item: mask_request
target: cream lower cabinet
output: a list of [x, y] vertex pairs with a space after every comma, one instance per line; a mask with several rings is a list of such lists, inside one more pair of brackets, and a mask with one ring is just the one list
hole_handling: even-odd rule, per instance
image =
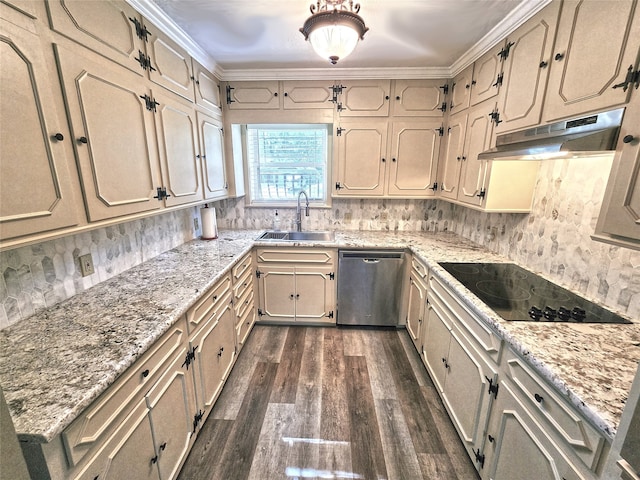
[[416, 348], [420, 353], [422, 350], [423, 334], [423, 330], [422, 326], [425, 318], [425, 312], [428, 270], [415, 256], [412, 260], [412, 267], [409, 278], [409, 288], [408, 307], [406, 321], [406, 328]]
[[254, 273], [252, 252], [243, 257], [232, 270], [234, 305], [236, 317], [235, 323], [236, 337], [236, 350], [238, 354], [244, 345], [256, 321], [255, 293], [254, 282]]
[[53, 96], [53, 92], [60, 87], [49, 71], [41, 41], [38, 36], [5, 20], [0, 20], [0, 81], [2, 88], [0, 99], [0, 111], [3, 119], [0, 125], [0, 228], [2, 240], [18, 237], [34, 233], [77, 225], [80, 216], [74, 196], [72, 174], [74, 173], [72, 142], [63, 112], [63, 107], [57, 108], [58, 103]]
[[422, 198], [435, 195], [434, 186], [441, 140], [440, 133], [442, 124], [440, 120], [417, 119], [412, 121], [392, 122], [377, 121], [345, 122], [338, 129], [335, 196], [375, 197], [384, 196], [391, 198]]
[[482, 467], [479, 457], [484, 441], [484, 435], [495, 393], [493, 389], [497, 382], [498, 374], [497, 367], [481, 353], [476, 342], [466, 336], [454, 309], [458, 308], [447, 304], [447, 297], [439, 295], [437, 291], [430, 289], [427, 295], [428, 300], [426, 316], [422, 357], [466, 449], [478, 469]]
[[335, 277], [335, 250], [313, 249], [266, 249], [258, 248], [257, 253], [257, 271], [259, 298], [258, 321], [278, 322], [335, 323], [336, 284]]

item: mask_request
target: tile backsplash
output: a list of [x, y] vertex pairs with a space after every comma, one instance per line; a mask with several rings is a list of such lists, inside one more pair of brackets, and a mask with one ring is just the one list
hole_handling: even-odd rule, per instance
[[[612, 160], [610, 156], [543, 162], [537, 180], [533, 208], [530, 214], [488, 214], [438, 200], [334, 199], [331, 208], [313, 208], [309, 217], [303, 217], [303, 229], [415, 231], [452, 231], [613, 309], [640, 319], [640, 252], [591, 240], [599, 212]], [[201, 232], [194, 230], [193, 219], [197, 214], [193, 207], [181, 210], [53, 240], [0, 253], [0, 329], [5, 327], [42, 309], [64, 300], [161, 253], [197, 237]], [[274, 209], [245, 208], [245, 200], [241, 198], [215, 202], [218, 226], [223, 229], [267, 229], [273, 227]], [[78, 257], [87, 253], [92, 254], [96, 270], [94, 275], [81, 278]], [[295, 208], [278, 208], [282, 230], [294, 228]]]
[[[193, 239], [199, 234], [194, 228], [193, 218], [196, 214], [193, 208], [181, 210], [94, 230], [7, 251], [0, 253], [0, 329], [5, 327], [42, 309], [55, 304], [85, 290], [159, 254]], [[91, 252], [96, 273], [86, 277], [81, 277], [78, 257]]]

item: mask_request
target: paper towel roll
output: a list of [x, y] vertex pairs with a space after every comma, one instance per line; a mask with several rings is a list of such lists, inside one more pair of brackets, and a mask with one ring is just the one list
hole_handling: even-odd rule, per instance
[[218, 237], [217, 225], [215, 208], [206, 206], [200, 210], [201, 214], [202, 228], [202, 239], [208, 240], [215, 239]]

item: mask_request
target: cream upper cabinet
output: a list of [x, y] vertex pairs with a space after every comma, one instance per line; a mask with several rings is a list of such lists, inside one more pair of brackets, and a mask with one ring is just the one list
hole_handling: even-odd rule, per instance
[[151, 93], [157, 103], [154, 117], [155, 121], [162, 175], [162, 182], [167, 194], [165, 205], [170, 206], [193, 202], [203, 199], [203, 192], [200, 160], [198, 152], [198, 142], [196, 120], [196, 114], [189, 102], [155, 87]]
[[565, 0], [562, 7], [550, 69], [549, 80], [543, 115], [547, 122], [588, 112], [603, 110], [626, 103], [633, 88], [613, 88], [625, 81], [629, 68], [634, 71], [637, 67], [640, 44], [640, 8], [635, 0], [621, 0], [617, 1], [599, 0], [584, 1], [572, 0]]
[[473, 74], [471, 84], [470, 106], [478, 105], [479, 103], [497, 96], [500, 90], [501, 77], [503, 62], [500, 52], [504, 51], [506, 43], [502, 41], [495, 46], [474, 63]]
[[0, 19], [0, 83], [2, 87], [0, 98], [0, 114], [3, 120], [0, 124], [0, 228], [2, 240], [78, 224], [79, 217], [76, 200], [73, 194], [71, 173], [75, 174], [72, 141], [63, 112], [58, 111], [53, 95], [54, 89], [59, 89], [56, 77], [51, 75], [44, 57], [43, 46], [39, 37], [8, 22]]
[[223, 198], [228, 197], [228, 185], [225, 162], [224, 151], [224, 136], [221, 122], [215, 118], [200, 111], [197, 111], [198, 130], [200, 141], [200, 157], [202, 165], [202, 173], [204, 189], [204, 198], [208, 200]]
[[342, 91], [338, 98], [338, 110], [341, 117], [354, 117], [363, 116], [372, 117], [381, 116], [385, 117], [389, 115], [390, 92], [391, 80], [349, 80], [347, 81], [341, 81]]
[[501, 97], [498, 102], [498, 109], [500, 120], [495, 129], [498, 134], [509, 131], [522, 129], [540, 124], [545, 90], [547, 82], [553, 49], [552, 49], [561, 2], [555, 0], [507, 37], [507, 41], [510, 46], [508, 54], [503, 67], [503, 79]]
[[220, 113], [222, 108], [220, 85], [214, 75], [196, 61], [192, 60], [194, 83], [195, 103], [198, 105], [208, 109], [215, 113]]
[[72, 132], [89, 220], [94, 221], [158, 209], [163, 205], [157, 198], [161, 181], [154, 125], [153, 112], [147, 108], [147, 103], [152, 110], [150, 93], [140, 81], [139, 77], [125, 69], [114, 68], [105, 60], [98, 57], [84, 57], [59, 46], [56, 50], [63, 83]]
[[440, 120], [409, 122], [391, 122], [391, 137], [390, 164], [387, 158], [388, 169], [387, 196], [431, 196], [435, 194], [434, 184], [436, 180], [438, 158], [441, 139], [440, 135], [442, 124]]
[[626, 108], [614, 159], [614, 163], [610, 176], [595, 232], [595, 238], [635, 248], [640, 249], [640, 92], [635, 92], [630, 104]]
[[474, 66], [470, 65], [457, 75], [456, 76], [451, 83], [449, 94], [450, 97], [449, 108], [450, 115], [466, 109], [470, 104], [472, 82], [473, 80], [473, 70]]
[[86, 0], [52, 0], [46, 2], [49, 13], [51, 28], [55, 31], [75, 41], [79, 44], [115, 61], [141, 75], [145, 75], [143, 66], [146, 58], [143, 38], [146, 34], [140, 15], [124, 1], [116, 0], [87, 2]]
[[444, 134], [439, 166], [438, 180], [440, 196], [444, 198], [455, 200], [457, 199], [460, 174], [463, 158], [466, 160], [464, 152], [464, 145], [467, 120], [468, 116], [466, 112], [462, 112], [449, 117], [448, 127]]
[[278, 81], [250, 82], [232, 82], [225, 85], [226, 103], [229, 110], [251, 110], [280, 109], [281, 97], [279, 93], [279, 85]]
[[148, 32], [146, 39], [146, 51], [151, 65], [147, 70], [151, 81], [193, 102], [194, 98], [194, 76], [192, 68], [192, 60], [187, 52], [166, 34], [145, 19], [144, 27]]
[[386, 120], [376, 122], [361, 122], [345, 124], [338, 128], [336, 164], [336, 187], [335, 194], [342, 196], [382, 196], [384, 192], [384, 185], [387, 159], [385, 158], [387, 149], [387, 130], [388, 126]]
[[334, 105], [332, 101], [333, 97], [332, 82], [328, 81], [282, 81], [282, 87], [283, 109], [333, 109]]
[[446, 85], [446, 80], [395, 80], [394, 83], [391, 104], [392, 102], [392, 116], [416, 116], [443, 117], [446, 109], [446, 100], [443, 87]]

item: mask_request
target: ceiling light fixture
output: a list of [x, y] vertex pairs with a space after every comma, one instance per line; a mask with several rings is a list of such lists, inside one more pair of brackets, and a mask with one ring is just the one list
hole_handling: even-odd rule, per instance
[[358, 14], [360, 10], [360, 4], [354, 4], [353, 0], [318, 0], [316, 4], [310, 4], [311, 16], [305, 22], [300, 31], [311, 44], [316, 53], [323, 58], [327, 59], [334, 65], [340, 60], [349, 55], [355, 48], [359, 40], [364, 38], [365, 33], [369, 30], [362, 19]]

